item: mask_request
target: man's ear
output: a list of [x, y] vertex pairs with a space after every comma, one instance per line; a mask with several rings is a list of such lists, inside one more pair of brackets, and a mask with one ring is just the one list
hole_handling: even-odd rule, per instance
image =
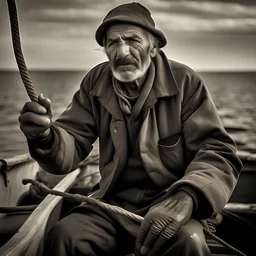
[[154, 47], [150, 50], [150, 54], [151, 58], [154, 58], [156, 56], [157, 52], [157, 48], [155, 47]]

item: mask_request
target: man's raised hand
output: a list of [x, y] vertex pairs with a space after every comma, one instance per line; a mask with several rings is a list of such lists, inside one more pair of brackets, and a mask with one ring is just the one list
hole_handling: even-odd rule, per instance
[[20, 126], [20, 128], [28, 140], [43, 140], [49, 136], [50, 132], [50, 127], [52, 123], [52, 116], [51, 103], [50, 99], [46, 98], [41, 94], [40, 94], [38, 98], [38, 103], [36, 102], [28, 102], [26, 103], [21, 111], [19, 118]]

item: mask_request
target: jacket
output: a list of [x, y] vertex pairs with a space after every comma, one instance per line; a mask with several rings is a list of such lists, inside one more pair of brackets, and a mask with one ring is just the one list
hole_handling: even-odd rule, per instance
[[[197, 73], [183, 64], [169, 60], [161, 50], [155, 59], [156, 73], [153, 87], [144, 105], [145, 117], [139, 133], [139, 148], [145, 169], [153, 181], [170, 195], [174, 194], [180, 187], [187, 186], [200, 195], [198, 215], [202, 218], [207, 218], [220, 212], [228, 201], [236, 184], [242, 167], [241, 162], [237, 156], [235, 143], [225, 130], [218, 115], [217, 110], [203, 81]], [[33, 158], [37, 160], [43, 169], [54, 174], [64, 174], [73, 170], [91, 152], [93, 144], [98, 137], [100, 156], [99, 166], [101, 177], [98, 190], [94, 196], [98, 198], [103, 198], [117, 181], [118, 175], [125, 166], [128, 152], [127, 130], [124, 116], [120, 109], [117, 98], [112, 86], [111, 71], [108, 62], [104, 62], [93, 68], [84, 78], [79, 89], [75, 94], [71, 103], [52, 126], [53, 142], [49, 148], [43, 149], [30, 145], [30, 151]]]

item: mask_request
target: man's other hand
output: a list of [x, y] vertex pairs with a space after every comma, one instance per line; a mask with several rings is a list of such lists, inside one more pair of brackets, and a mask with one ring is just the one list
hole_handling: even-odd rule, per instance
[[193, 200], [186, 192], [180, 191], [173, 196], [152, 207], [146, 215], [144, 219], [141, 224], [139, 232], [137, 236], [135, 248], [135, 254], [138, 256], [151, 256], [162, 255], [165, 251], [166, 245], [169, 244], [172, 238], [180, 227], [188, 222], [191, 217], [193, 210]]

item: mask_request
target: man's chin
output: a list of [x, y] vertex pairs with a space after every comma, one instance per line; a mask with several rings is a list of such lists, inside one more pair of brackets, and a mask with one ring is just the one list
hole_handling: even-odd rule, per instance
[[115, 71], [113, 73], [114, 77], [119, 81], [124, 82], [132, 82], [136, 80], [138, 78], [136, 72], [134, 72], [126, 70], [127, 71], [121, 71], [123, 72], [117, 71], [119, 72]]

